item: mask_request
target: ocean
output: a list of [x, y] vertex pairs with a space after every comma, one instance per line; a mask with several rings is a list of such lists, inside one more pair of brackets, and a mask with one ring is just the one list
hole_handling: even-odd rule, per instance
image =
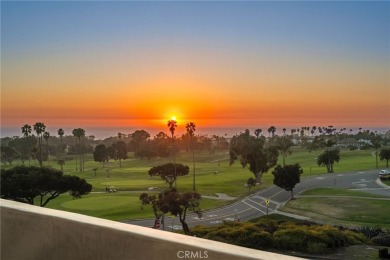
[[[154, 137], [157, 133], [162, 132], [170, 135], [168, 128], [134, 127], [82, 127], [85, 129], [87, 136], [93, 135], [97, 139], [104, 139], [113, 136], [118, 136], [118, 133], [126, 134], [130, 134], [137, 130], [144, 130], [150, 133], [151, 137]], [[197, 127], [195, 134], [198, 135], [206, 135], [210, 136], [214, 135], [230, 137], [245, 131], [245, 129], [249, 129], [252, 134], [255, 129], [262, 128], [262, 134], [266, 136], [269, 134], [267, 130], [270, 126], [257, 126], [259, 127], [251, 126], [233, 127]], [[5, 137], [22, 136], [21, 127], [1, 127], [0, 134], [1, 138]], [[384, 133], [390, 130], [390, 127], [361, 127], [365, 130], [376, 131], [379, 133]], [[282, 135], [283, 133], [282, 129], [286, 128], [288, 134], [292, 128], [293, 129], [301, 128], [301, 126], [293, 126], [287, 127], [275, 125], [277, 135]], [[57, 136], [57, 130], [60, 128], [47, 127], [46, 131], [47, 131], [53, 136]], [[186, 132], [185, 127], [178, 127], [175, 133], [176, 136], [180, 136]], [[66, 135], [72, 135], [72, 129], [77, 128], [81, 126], [75, 127], [63, 127]], [[348, 130], [345, 132], [349, 132], [349, 128], [353, 130], [353, 134], [359, 131], [358, 127], [344, 127]], [[336, 129], [344, 128], [335, 126]], [[317, 129], [316, 133], [318, 133]]]

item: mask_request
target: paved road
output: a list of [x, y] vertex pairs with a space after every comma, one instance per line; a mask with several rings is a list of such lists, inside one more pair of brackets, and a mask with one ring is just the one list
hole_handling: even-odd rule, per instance
[[[245, 221], [265, 215], [267, 211], [270, 213], [275, 211], [290, 199], [292, 194], [274, 185], [224, 207], [204, 212], [203, 216], [200, 220], [194, 213], [187, 216], [187, 222], [189, 226], [202, 225], [208, 226], [221, 223], [225, 220], [236, 220]], [[355, 172], [326, 174], [318, 176], [303, 178], [299, 184], [295, 187], [294, 192], [296, 194], [308, 189], [328, 187], [333, 188], [340, 188], [354, 190], [358, 190], [387, 197], [390, 197], [390, 188], [382, 185], [378, 181], [378, 170], [371, 170]], [[165, 230], [181, 229], [181, 225], [178, 218], [165, 217]], [[133, 221], [126, 222], [132, 224], [149, 227], [153, 227], [154, 219], [145, 219]], [[269, 201], [269, 205], [267, 209], [265, 201], [267, 198]]]

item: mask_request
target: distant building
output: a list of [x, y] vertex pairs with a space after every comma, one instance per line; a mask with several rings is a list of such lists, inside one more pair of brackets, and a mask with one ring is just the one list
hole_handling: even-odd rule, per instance
[[343, 140], [338, 143], [339, 147], [345, 147], [354, 146], [358, 147], [359, 145], [358, 146], [358, 141], [356, 139], [352, 138], [347, 138]]

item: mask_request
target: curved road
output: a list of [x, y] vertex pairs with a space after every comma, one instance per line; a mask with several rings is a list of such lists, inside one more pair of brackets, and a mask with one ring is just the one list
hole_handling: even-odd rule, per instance
[[[268, 188], [251, 195], [243, 198], [227, 206], [207, 211], [203, 213], [203, 217], [200, 219], [194, 214], [187, 215], [187, 222], [189, 226], [202, 225], [208, 226], [221, 223], [225, 220], [236, 220], [245, 221], [262, 216], [267, 214], [267, 207], [265, 201], [268, 197], [269, 202], [268, 211], [270, 213], [276, 210], [290, 199], [291, 193], [273, 185]], [[378, 181], [378, 170], [369, 170], [367, 171], [357, 171], [345, 173], [336, 173], [319, 175], [301, 179], [301, 181], [294, 189], [294, 194], [298, 194], [305, 190], [316, 188], [323, 188], [327, 187], [334, 188], [339, 188], [363, 191], [387, 197], [390, 197], [390, 188], [382, 184]], [[165, 230], [181, 229], [181, 225], [178, 218], [165, 217]], [[126, 223], [149, 227], [153, 227], [154, 219], [142, 219], [144, 220], [126, 221]]]

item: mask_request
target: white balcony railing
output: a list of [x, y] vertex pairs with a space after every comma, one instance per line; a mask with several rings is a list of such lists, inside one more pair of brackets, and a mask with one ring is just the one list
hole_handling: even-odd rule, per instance
[[101, 219], [73, 213], [49, 209], [1, 199], [0, 203], [1, 209], [1, 259], [7, 260], [44, 259], [68, 259], [77, 260], [81, 259], [128, 260], [156, 259], [161, 260], [184, 259], [215, 259], [219, 260], [238, 259], [265, 259], [270, 260], [277, 259], [284, 260], [298, 258], [235, 246], [228, 244], [158, 230]]

